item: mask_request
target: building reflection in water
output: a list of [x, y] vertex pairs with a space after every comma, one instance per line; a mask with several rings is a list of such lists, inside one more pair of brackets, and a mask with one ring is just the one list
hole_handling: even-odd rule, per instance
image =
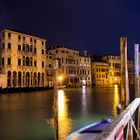
[[[55, 109], [55, 103], [56, 105], [57, 101], [54, 101], [53, 111], [54, 113], [52, 114], [54, 114], [52, 119], [49, 122], [53, 128], [54, 130], [54, 136], [55, 140], [65, 140], [68, 135], [72, 132], [72, 120], [73, 119], [69, 118], [68, 107], [68, 103], [67, 105], [68, 100], [63, 90], [58, 90], [58, 108], [58, 112], [54, 112], [57, 111], [57, 109]], [[58, 117], [56, 115], [57, 113]], [[57, 131], [58, 129], [58, 133]]]
[[114, 97], [113, 110], [114, 117], [117, 117], [117, 112], [116, 108], [120, 101], [119, 90], [118, 85], [116, 83], [114, 86]]

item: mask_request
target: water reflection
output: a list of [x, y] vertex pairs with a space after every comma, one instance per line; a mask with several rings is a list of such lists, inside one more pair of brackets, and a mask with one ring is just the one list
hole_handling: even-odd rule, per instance
[[[65, 92], [62, 90], [58, 90], [58, 100], [54, 101], [53, 109], [54, 113], [52, 114], [54, 114], [52, 120], [51, 118], [50, 123], [54, 129], [54, 136], [55, 140], [65, 140], [68, 135], [72, 132], [72, 120], [69, 116], [68, 109], [68, 102], [67, 104], [68, 100], [66, 96], [65, 97]], [[58, 103], [58, 111], [55, 107], [55, 104]], [[57, 111], [59, 112], [56, 112]]]
[[114, 98], [113, 111], [114, 109], [113, 113], [116, 118], [117, 116], [117, 112], [116, 108], [120, 101], [119, 94], [119, 89], [117, 84], [115, 85], [114, 86]]
[[72, 127], [72, 120], [73, 119], [69, 118], [68, 111], [68, 103], [67, 105], [68, 100], [66, 96], [65, 95], [64, 91], [63, 90], [59, 90], [58, 93], [58, 115], [59, 131], [59, 140], [65, 140], [67, 136], [71, 133]]
[[86, 87], [84, 85], [82, 88], [82, 114], [85, 116], [87, 112], [87, 102], [86, 91]]

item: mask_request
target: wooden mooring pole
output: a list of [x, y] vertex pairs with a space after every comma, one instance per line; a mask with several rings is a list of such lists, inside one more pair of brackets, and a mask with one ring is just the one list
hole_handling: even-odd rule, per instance
[[129, 84], [128, 75], [127, 60], [127, 38], [125, 37], [121, 37], [120, 40], [120, 48], [121, 64], [121, 105], [122, 103], [123, 107], [126, 107], [129, 103]]
[[54, 140], [59, 140], [59, 129], [58, 114], [58, 59], [55, 59], [55, 66], [54, 70], [55, 68], [54, 75], [55, 73], [54, 78], [55, 78], [54, 81]]
[[[134, 78], [135, 92], [135, 98], [136, 98], [140, 97], [139, 90], [139, 44], [135, 44], [134, 49]], [[140, 124], [139, 126], [140, 122], [140, 108], [139, 106], [135, 114], [135, 124], [138, 131], [139, 133], [140, 131]]]

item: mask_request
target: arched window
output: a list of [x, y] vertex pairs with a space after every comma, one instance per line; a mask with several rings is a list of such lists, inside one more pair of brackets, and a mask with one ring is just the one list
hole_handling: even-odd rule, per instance
[[17, 72], [15, 70], [13, 73], [13, 87], [16, 87], [17, 83]]
[[34, 86], [36, 86], [36, 73], [34, 73]]
[[25, 56], [23, 56], [23, 66], [25, 66]]
[[42, 86], [44, 86], [44, 73], [42, 73]]
[[30, 85], [33, 86], [33, 73], [31, 71], [31, 81]]
[[7, 86], [10, 87], [11, 85], [11, 71], [8, 71], [7, 74]]
[[21, 80], [22, 76], [22, 73], [20, 72], [18, 72], [18, 86], [21, 87], [21, 82], [22, 78]]
[[26, 74], [26, 87], [29, 87], [30, 85], [30, 75], [28, 71]]
[[27, 58], [26, 56], [26, 66], [29, 66], [30, 62], [28, 61], [30, 61], [28, 56]]
[[40, 73], [38, 73], [38, 86], [40, 86]]
[[23, 72], [23, 88], [25, 85], [25, 72]]

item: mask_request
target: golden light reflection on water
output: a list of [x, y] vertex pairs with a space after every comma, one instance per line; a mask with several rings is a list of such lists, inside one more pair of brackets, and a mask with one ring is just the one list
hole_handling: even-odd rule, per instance
[[113, 110], [114, 117], [117, 117], [117, 112], [116, 108], [120, 101], [119, 94], [119, 89], [117, 84], [115, 85], [114, 86], [114, 97]]
[[[55, 135], [57, 135], [57, 132], [55, 132], [56, 131], [56, 127], [58, 127], [58, 140], [65, 140], [68, 135], [72, 132], [72, 120], [73, 119], [69, 118], [68, 111], [68, 103], [67, 105], [68, 100], [63, 90], [58, 90], [58, 113], [57, 111], [58, 115], [58, 118], [55, 117], [57, 116], [53, 116], [53, 118], [52, 119], [48, 121], [54, 129], [54, 134]], [[54, 107], [53, 105], [53, 111], [56, 111]], [[58, 121], [56, 120], [54, 119], [58, 119]], [[56, 112], [53, 113], [56, 114]], [[55, 123], [59, 122], [58, 123], [58, 124]], [[55, 137], [56, 139], [56, 136], [54, 136]]]
[[63, 90], [59, 90], [58, 93], [58, 118], [59, 122], [58, 120], [59, 124], [59, 139], [61, 140], [65, 140], [67, 136], [71, 133], [72, 127], [72, 120], [73, 119], [69, 118], [68, 113], [68, 103], [67, 105], [68, 100], [66, 96], [65, 95], [64, 91]]

